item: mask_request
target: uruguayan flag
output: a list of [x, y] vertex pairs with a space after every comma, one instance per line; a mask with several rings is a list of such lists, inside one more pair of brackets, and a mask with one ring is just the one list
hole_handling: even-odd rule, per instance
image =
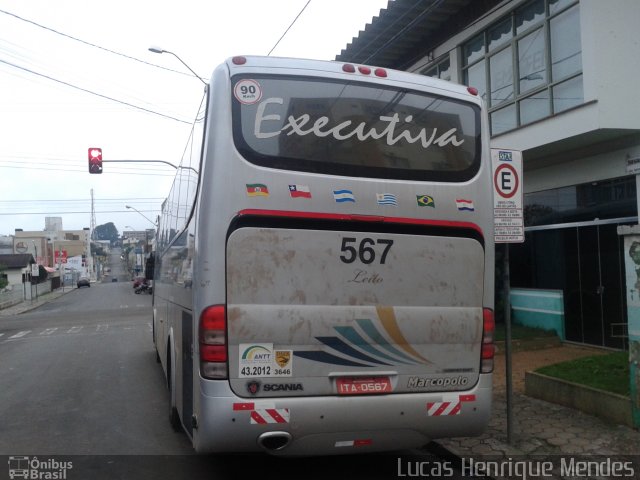
[[334, 190], [333, 193], [334, 198], [337, 203], [350, 202], [355, 202], [356, 201], [352, 191], [348, 190]]
[[377, 203], [380, 205], [386, 205], [397, 206], [397, 200], [395, 195], [387, 193], [380, 193], [376, 194], [377, 199]]

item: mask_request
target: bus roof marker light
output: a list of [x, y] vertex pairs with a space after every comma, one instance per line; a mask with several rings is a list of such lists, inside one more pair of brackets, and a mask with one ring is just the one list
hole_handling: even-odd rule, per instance
[[232, 63], [235, 65], [244, 65], [247, 61], [246, 57], [242, 56], [234, 56], [232, 59]]
[[369, 67], [363, 66], [359, 66], [358, 69], [359, 72], [363, 74], [368, 75], [371, 73], [371, 69]]
[[342, 69], [344, 72], [351, 73], [355, 73], [355, 71], [356, 71], [354, 66], [350, 64], [343, 64]]
[[477, 88], [469, 86], [468, 88], [467, 86], [467, 91], [472, 95], [477, 96], [478, 94], [479, 93]]
[[381, 68], [376, 68], [374, 72], [375, 75], [382, 78], [386, 78], [387, 76], [387, 72], [385, 69]]

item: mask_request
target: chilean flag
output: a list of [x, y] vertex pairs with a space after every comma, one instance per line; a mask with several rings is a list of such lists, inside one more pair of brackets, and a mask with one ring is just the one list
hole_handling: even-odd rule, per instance
[[309, 187], [306, 185], [289, 185], [290, 196], [293, 198], [302, 197], [307, 198], [311, 198], [311, 193]]

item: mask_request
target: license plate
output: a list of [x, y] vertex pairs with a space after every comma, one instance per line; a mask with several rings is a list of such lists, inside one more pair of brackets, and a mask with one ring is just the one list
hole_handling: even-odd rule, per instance
[[341, 395], [352, 395], [373, 394], [390, 393], [392, 390], [390, 379], [389, 377], [343, 377], [336, 380], [337, 393]]

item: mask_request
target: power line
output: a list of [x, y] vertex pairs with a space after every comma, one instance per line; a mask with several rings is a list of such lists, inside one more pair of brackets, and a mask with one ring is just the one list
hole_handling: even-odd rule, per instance
[[271, 49], [267, 55], [268, 57], [278, 45], [280, 42], [286, 35], [291, 28], [296, 22], [300, 16], [307, 7], [309, 4], [311, 0], [308, 0], [307, 2], [297, 15], [292, 22], [279, 39]]
[[[85, 198], [78, 199], [32, 199], [10, 200], [0, 200], [0, 203], [12, 203], [35, 202], [85, 202], [89, 199]], [[158, 200], [156, 201], [161, 201], [165, 199], [164, 197], [133, 197], [129, 198], [107, 198], [95, 199], [99, 202], [104, 201], [119, 201], [117, 202], [132, 201], [139, 202]]]
[[2, 63], [27, 72], [47, 79], [70, 87], [99, 97], [125, 105], [149, 113], [190, 125], [193, 122], [190, 122], [183, 120], [164, 114], [142, 107], [101, 94], [92, 91], [72, 84], [26, 68], [14, 64], [0, 59], [0, 63]]
[[[27, 169], [33, 171], [33, 169], [48, 171], [67, 172], [73, 173], [77, 172], [82, 173], [88, 173], [86, 169], [71, 169], [53, 168], [43, 167], [31, 165], [18, 166], [6, 165], [0, 165], [0, 168]], [[103, 174], [111, 174], [134, 175], [159, 176], [168, 177], [175, 177], [175, 174], [168, 173], [164, 174], [158, 173], [145, 173], [130, 171], [131, 170], [123, 171], [110, 171], [103, 172]]]
[[181, 75], [190, 76], [194, 75], [175, 70], [155, 64], [112, 50], [100, 46], [72, 36], [22, 17], [12, 13], [0, 9], [0, 13], [2, 13], [13, 17], [17, 19], [62, 36], [84, 44], [110, 53], [151, 66], [157, 68], [173, 72]]
[[[92, 212], [89, 210], [87, 211], [70, 211], [54, 212], [50, 211], [40, 212], [22, 212], [6, 213], [0, 212], [0, 215], [6, 216], [23, 215], [45, 215], [49, 216], [53, 215], [74, 214], [89, 214]], [[109, 210], [107, 211], [97, 211], [94, 213], [99, 214], [124, 213], [129, 213], [129, 210]], [[159, 208], [154, 210], [141, 210], [142, 212], [151, 213], [158, 213], [162, 211]]]

